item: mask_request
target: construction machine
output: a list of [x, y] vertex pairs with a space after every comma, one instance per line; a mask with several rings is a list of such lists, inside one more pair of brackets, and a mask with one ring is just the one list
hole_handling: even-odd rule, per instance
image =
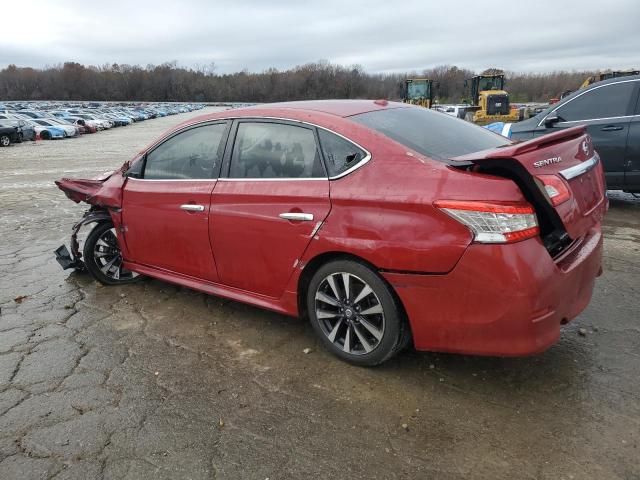
[[484, 125], [494, 122], [518, 122], [521, 118], [520, 111], [510, 106], [508, 93], [504, 89], [504, 74], [484, 74], [475, 76], [470, 79], [465, 80], [465, 87], [469, 95], [469, 99], [471, 106], [466, 108], [464, 118], [468, 121], [479, 124]]
[[599, 73], [593, 76], [588, 77], [581, 85], [579, 88], [582, 89], [589, 87], [592, 84], [604, 80], [612, 78], [634, 75], [640, 74], [639, 70], [630, 69], [628, 70], [608, 71]]
[[422, 106], [430, 109], [433, 103], [434, 84], [433, 80], [424, 78], [410, 78], [404, 80], [402, 99], [404, 103], [407, 103]]

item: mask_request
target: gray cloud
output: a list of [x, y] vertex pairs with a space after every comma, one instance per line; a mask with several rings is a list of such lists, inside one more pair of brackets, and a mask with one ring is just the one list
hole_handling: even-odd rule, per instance
[[220, 74], [240, 70], [260, 71], [270, 67], [282, 69], [321, 59], [343, 64], [358, 64], [370, 72], [416, 71], [446, 63], [479, 71], [493, 65], [507, 70], [540, 72], [563, 69], [587, 69], [640, 67], [640, 30], [637, 26], [640, 15], [640, 2], [636, 0], [610, 0], [605, 3], [592, 0], [482, 2], [475, 0], [456, 0], [429, 2], [424, 0], [384, 1], [225, 0], [211, 1], [135, 1], [111, 0], [104, 2], [63, 2], [23, 0], [19, 8], [26, 16], [3, 23], [0, 33], [0, 66], [11, 64], [39, 67], [70, 61], [96, 65], [108, 63], [157, 64], [173, 60], [184, 66], [206, 65], [214, 61]]

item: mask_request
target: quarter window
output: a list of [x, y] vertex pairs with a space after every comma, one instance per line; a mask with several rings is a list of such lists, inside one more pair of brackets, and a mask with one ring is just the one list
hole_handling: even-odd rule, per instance
[[335, 176], [344, 172], [355, 165], [366, 156], [365, 152], [346, 139], [327, 131], [319, 129], [319, 138], [329, 172], [330, 176]]
[[241, 122], [238, 126], [231, 162], [229, 177], [234, 178], [301, 178], [326, 177], [316, 144], [314, 132], [310, 129], [291, 125], [274, 123]]
[[172, 137], [161, 144], [148, 154], [145, 166], [144, 179], [210, 179], [217, 175], [221, 159], [221, 141], [224, 135], [226, 124], [214, 124], [193, 128]]
[[562, 121], [574, 121], [625, 116], [629, 114], [629, 108], [634, 90], [638, 82], [624, 82], [604, 86], [590, 90], [580, 96], [560, 107], [555, 112]]

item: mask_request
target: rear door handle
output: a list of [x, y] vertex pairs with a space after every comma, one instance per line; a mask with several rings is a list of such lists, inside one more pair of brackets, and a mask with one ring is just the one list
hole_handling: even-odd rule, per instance
[[602, 128], [601, 131], [618, 131], [623, 129], [625, 127], [621, 126], [610, 125]]
[[206, 209], [203, 205], [191, 204], [184, 204], [180, 206], [180, 209], [187, 211], [194, 212], [202, 212]]
[[295, 221], [313, 221], [314, 216], [310, 213], [286, 212], [281, 214], [280, 212], [279, 217], [286, 220]]

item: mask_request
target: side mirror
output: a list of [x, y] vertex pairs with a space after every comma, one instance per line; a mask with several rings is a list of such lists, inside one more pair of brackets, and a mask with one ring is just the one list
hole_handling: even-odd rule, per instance
[[138, 158], [125, 164], [124, 169], [123, 176], [133, 178], [142, 178], [142, 173], [144, 161], [144, 156], [143, 158]]
[[546, 128], [550, 128], [561, 121], [561, 118], [555, 114], [550, 114], [552, 115], [547, 116], [544, 121], [544, 125]]

